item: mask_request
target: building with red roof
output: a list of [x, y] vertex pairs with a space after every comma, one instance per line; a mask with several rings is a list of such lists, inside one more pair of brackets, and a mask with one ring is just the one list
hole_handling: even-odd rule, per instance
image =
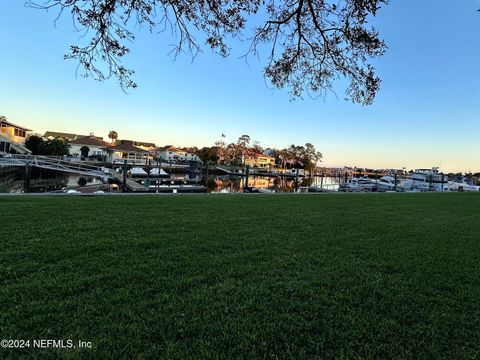
[[75, 139], [68, 142], [70, 146], [70, 152], [71, 156], [76, 157], [80, 157], [83, 159], [94, 156], [104, 156], [108, 154], [107, 150], [111, 143], [106, 142], [95, 136], [92, 134], [85, 137]]

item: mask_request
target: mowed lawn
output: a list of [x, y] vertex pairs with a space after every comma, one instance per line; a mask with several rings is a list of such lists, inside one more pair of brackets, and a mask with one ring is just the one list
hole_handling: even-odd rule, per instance
[[93, 349], [0, 349], [0, 358], [28, 358], [172, 359], [480, 359], [480, 194], [445, 194], [231, 195], [143, 196], [0, 196], [0, 339], [67, 339], [93, 342]]

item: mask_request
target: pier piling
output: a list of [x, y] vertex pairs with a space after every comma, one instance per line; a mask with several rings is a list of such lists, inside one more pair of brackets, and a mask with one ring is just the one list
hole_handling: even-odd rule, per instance
[[127, 160], [124, 160], [123, 169], [123, 187], [122, 191], [125, 192], [127, 191], [127, 183], [126, 179], [127, 173]]
[[26, 162], [25, 167], [25, 174], [24, 189], [24, 193], [28, 193], [30, 189], [31, 171], [31, 167], [30, 162]]

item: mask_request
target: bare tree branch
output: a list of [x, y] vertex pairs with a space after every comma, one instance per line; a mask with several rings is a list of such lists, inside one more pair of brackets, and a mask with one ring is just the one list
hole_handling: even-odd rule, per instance
[[[261, 12], [266, 14], [264, 25], [253, 29], [250, 49], [246, 55], [252, 54], [259, 55], [260, 45], [271, 46], [264, 72], [265, 77], [277, 88], [289, 87], [292, 98], [301, 97], [304, 90], [308, 94], [333, 90], [335, 80], [342, 77], [351, 81], [345, 93], [351, 101], [365, 105], [372, 104], [381, 82], [368, 60], [384, 55], [386, 46], [375, 29], [367, 26], [369, 18], [376, 15], [380, 5], [386, 4], [388, 0], [223, 0], [46, 0], [42, 5], [33, 0], [28, 0], [27, 6], [43, 10], [59, 9], [58, 18], [66, 11], [72, 14], [74, 27], [90, 37], [90, 41], [81, 45], [72, 45], [65, 58], [78, 60], [83, 75], [102, 81], [115, 76], [124, 90], [138, 85], [131, 78], [134, 72], [122, 66], [122, 60], [129, 52], [128, 43], [134, 41], [134, 34], [128, 29], [139, 24], [146, 24], [150, 30], [157, 29], [161, 32], [170, 27], [177, 43], [172, 51], [176, 55], [185, 53], [195, 57], [203, 42], [224, 57], [229, 55], [228, 40], [241, 34], [246, 25], [249, 16]], [[194, 32], [203, 36], [200, 42], [192, 36]]]

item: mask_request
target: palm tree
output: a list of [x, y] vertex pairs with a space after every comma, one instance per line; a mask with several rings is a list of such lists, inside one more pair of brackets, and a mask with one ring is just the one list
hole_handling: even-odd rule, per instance
[[118, 134], [117, 132], [112, 130], [112, 131], [109, 132], [108, 136], [111, 140], [111, 143], [114, 144], [118, 138]]

